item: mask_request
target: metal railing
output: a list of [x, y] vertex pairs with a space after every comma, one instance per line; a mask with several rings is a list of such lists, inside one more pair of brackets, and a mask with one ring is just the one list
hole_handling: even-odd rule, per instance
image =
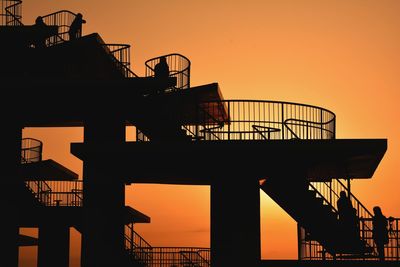
[[152, 246], [141, 236], [136, 232], [134, 230], [133, 223], [132, 223], [125, 225], [125, 247], [127, 250], [130, 256], [134, 258], [137, 262], [138, 261], [146, 266], [149, 266], [152, 261]]
[[169, 77], [176, 77], [177, 81], [177, 85], [169, 90], [175, 90], [186, 89], [190, 88], [190, 71], [191, 63], [189, 59], [184, 56], [180, 54], [173, 53], [153, 58], [146, 61], [145, 64], [146, 67], [145, 74], [146, 77], [155, 77], [155, 72], [154, 72], [156, 64], [159, 63], [161, 57], [165, 57], [169, 68]]
[[194, 247], [152, 247], [151, 251], [152, 257], [152, 261], [146, 266], [153, 267], [168, 267], [172, 266], [181, 267], [207, 267], [211, 266], [210, 253], [210, 249], [206, 248]]
[[[220, 101], [212, 101], [199, 103], [193, 112], [180, 112], [171, 116], [176, 116], [176, 121], [181, 123], [183, 130], [196, 141], [201, 140], [209, 141], [212, 140], [276, 140], [299, 139], [335, 139], [335, 124], [336, 120], [334, 112], [316, 106], [286, 102], [254, 100], [222, 100]], [[150, 141], [138, 129], [137, 136], [137, 141]]]
[[[335, 114], [328, 110], [319, 107], [308, 105], [286, 102], [253, 100], [225, 100], [221, 101], [211, 101], [198, 104], [196, 123], [185, 125], [188, 130], [188, 134], [196, 133], [195, 140], [257, 140], [312, 139], [335, 139]], [[182, 121], [188, 121], [183, 113]]]
[[[400, 228], [399, 230], [400, 222], [400, 218], [389, 217], [388, 220], [389, 227], [388, 225], [389, 239], [388, 244], [386, 244], [384, 248], [385, 260], [392, 261], [400, 261], [400, 243], [399, 236]], [[372, 236], [372, 218], [360, 218], [362, 224], [365, 229], [362, 228], [363, 238], [370, 243], [374, 243]]]
[[148, 267], [168, 267], [172, 266], [198, 267], [210, 267], [210, 248], [184, 247], [153, 247], [141, 236], [133, 230], [133, 223], [132, 223], [125, 226], [125, 246], [128, 252], [135, 260]]
[[123, 77], [128, 78], [138, 77], [130, 68], [130, 45], [126, 44], [104, 44], [103, 47], [105, 51], [109, 54], [117, 69], [122, 73]]
[[42, 151], [43, 145], [41, 141], [33, 138], [23, 138], [21, 142], [21, 163], [26, 164], [24, 163], [29, 163], [38, 162], [42, 160]]
[[22, 21], [22, 1], [20, 0], [2, 0], [1, 3], [1, 25], [4, 26], [19, 26], [23, 25]]
[[51, 202], [50, 194], [51, 190], [50, 186], [44, 181], [29, 181], [25, 183], [27, 184], [26, 185], [29, 190], [39, 202], [40, 203], [45, 206], [48, 206]]
[[52, 206], [75, 207], [81, 207], [83, 202], [83, 184], [81, 180], [76, 181], [27, 181], [26, 185], [39, 201], [45, 206]]
[[[66, 10], [62, 10], [43, 16], [42, 17], [44, 23], [49, 26], [57, 26], [58, 28], [58, 34], [50, 37], [46, 39], [46, 46], [50, 46], [65, 42], [70, 40], [69, 32], [70, 26], [75, 18], [76, 14], [70, 11]], [[80, 36], [83, 33], [79, 32]]]
[[[348, 186], [343, 182], [338, 179], [332, 179], [331, 181], [325, 182], [311, 182], [310, 187], [315, 191], [319, 192], [319, 196], [323, 196], [324, 204], [331, 205], [333, 212], [337, 213], [337, 203], [339, 199], [341, 191], [345, 191], [349, 197], [353, 207], [356, 209], [356, 213], [359, 223], [359, 231], [361, 240], [365, 243], [367, 247], [372, 248], [372, 254], [359, 255], [359, 259], [377, 259], [377, 249], [372, 236], [372, 214], [349, 190]], [[324, 247], [315, 240], [307, 240], [308, 233], [304, 229], [300, 229], [300, 240], [301, 249], [300, 256], [302, 260], [315, 260], [342, 259], [339, 257], [334, 257], [338, 255], [331, 255], [325, 251]], [[399, 232], [399, 221], [400, 219], [391, 217], [389, 228], [389, 243], [385, 247], [385, 259], [390, 260], [395, 260], [399, 261], [399, 251], [400, 247]]]

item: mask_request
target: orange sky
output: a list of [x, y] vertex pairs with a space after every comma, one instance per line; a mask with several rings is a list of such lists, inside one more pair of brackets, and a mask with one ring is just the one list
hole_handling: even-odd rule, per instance
[[[290, 101], [321, 106], [333, 111], [337, 116], [337, 138], [388, 138], [388, 150], [372, 180], [353, 181], [352, 190], [370, 211], [374, 205], [380, 205], [385, 215], [400, 217], [399, 171], [400, 147], [400, 128], [397, 123], [400, 116], [399, 95], [400, 76], [396, 70], [400, 69], [400, 16], [400, 0], [343, 0], [239, 0], [229, 1], [207, 0], [196, 1], [172, 0], [130, 0], [110, 1], [88, 0], [24, 0], [23, 17], [24, 24], [33, 24], [35, 17], [63, 9], [82, 13], [87, 22], [84, 26], [84, 33], [98, 32], [106, 42], [131, 44], [133, 72], [143, 76], [145, 60], [159, 55], [176, 52], [187, 56], [192, 61], [191, 84], [196, 85], [218, 82], [226, 99], [256, 99]], [[152, 224], [138, 226], [136, 230], [155, 246], [209, 246], [209, 187], [162, 186], [152, 185], [132, 185], [127, 188], [127, 203], [151, 216]], [[264, 258], [297, 258], [296, 224], [262, 192], [262, 254]], [[82, 141], [82, 129], [24, 129], [24, 136], [38, 138], [44, 141], [44, 158], [53, 158], [81, 175], [82, 163], [69, 154], [69, 142]]]

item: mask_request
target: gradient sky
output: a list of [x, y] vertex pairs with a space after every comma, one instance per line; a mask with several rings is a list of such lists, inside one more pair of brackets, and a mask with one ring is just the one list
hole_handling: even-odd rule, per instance
[[[87, 22], [84, 26], [84, 34], [98, 32], [107, 43], [122, 43], [131, 44], [132, 64], [134, 73], [144, 76], [144, 62], [149, 58], [174, 52], [183, 54], [192, 61], [191, 84], [196, 85], [218, 82], [225, 99], [255, 99], [289, 101], [320, 106], [333, 111], [337, 116], [337, 138], [388, 138], [388, 150], [372, 179], [353, 181], [352, 186], [353, 192], [370, 211], [374, 205], [381, 205], [384, 215], [400, 217], [399, 170], [400, 148], [399, 106], [400, 66], [400, 0], [237, 0], [229, 1], [207, 0], [148, 0], [144, 1], [132, 0], [109, 1], [91, 0], [24, 0], [23, 18], [24, 24], [33, 24], [35, 17], [63, 9], [82, 13]], [[209, 187], [193, 187], [149, 185], [132, 185], [127, 187], [126, 203], [151, 216], [153, 222], [148, 225], [137, 225], [137, 231], [154, 246], [209, 246]], [[297, 258], [296, 223], [262, 192], [262, 257], [267, 258]], [[69, 142], [82, 141], [82, 128], [60, 129], [42, 129], [24, 129], [24, 136], [38, 138], [44, 141], [44, 158], [51, 158], [65, 165], [81, 175], [82, 162], [69, 154]], [[129, 141], [134, 137], [130, 128], [127, 135]], [[75, 234], [73, 244], [77, 244]]]

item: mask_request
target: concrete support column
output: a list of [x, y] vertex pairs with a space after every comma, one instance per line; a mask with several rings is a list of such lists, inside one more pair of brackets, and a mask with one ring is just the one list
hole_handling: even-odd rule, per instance
[[69, 258], [70, 236], [70, 231], [69, 226], [57, 224], [49, 223], [39, 227], [38, 259], [38, 267], [69, 267]]
[[83, 190], [84, 194], [83, 205], [82, 261], [82, 267], [97, 267], [122, 266], [125, 254], [124, 245], [124, 218], [125, 196], [125, 185], [119, 167], [121, 163], [119, 150], [121, 146], [125, 141], [125, 125], [123, 120], [115, 117], [111, 118], [104, 115], [97, 114], [96, 118], [92, 118], [85, 121], [84, 138], [84, 143], [86, 154], [84, 159], [83, 180]]
[[211, 259], [213, 267], [238, 266], [247, 266], [251, 267], [259, 265], [261, 258], [260, 229], [260, 189], [258, 180], [253, 177], [246, 178], [233, 175], [227, 175], [224, 177], [218, 177], [218, 180], [211, 184]]
[[[20, 157], [21, 149], [22, 128], [14, 123], [3, 119], [2, 124], [2, 129], [0, 135], [0, 140], [2, 140], [1, 150], [2, 158], [0, 165], [0, 176], [2, 183], [2, 193], [0, 194], [1, 210], [0, 229], [2, 229], [1, 239], [2, 247], [0, 251], [0, 266], [14, 267], [18, 267], [18, 246], [19, 224], [19, 215], [21, 207], [19, 192], [23, 183], [18, 171], [21, 161]], [[10, 117], [9, 113], [6, 114]]]

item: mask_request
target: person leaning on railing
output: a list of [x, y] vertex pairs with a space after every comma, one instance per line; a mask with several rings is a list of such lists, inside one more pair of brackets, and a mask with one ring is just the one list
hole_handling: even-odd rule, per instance
[[69, 36], [69, 40], [74, 40], [82, 36], [82, 24], [86, 23], [86, 20], [83, 19], [83, 15], [80, 13], [78, 13], [75, 18], [72, 22], [71, 24], [68, 32]]

